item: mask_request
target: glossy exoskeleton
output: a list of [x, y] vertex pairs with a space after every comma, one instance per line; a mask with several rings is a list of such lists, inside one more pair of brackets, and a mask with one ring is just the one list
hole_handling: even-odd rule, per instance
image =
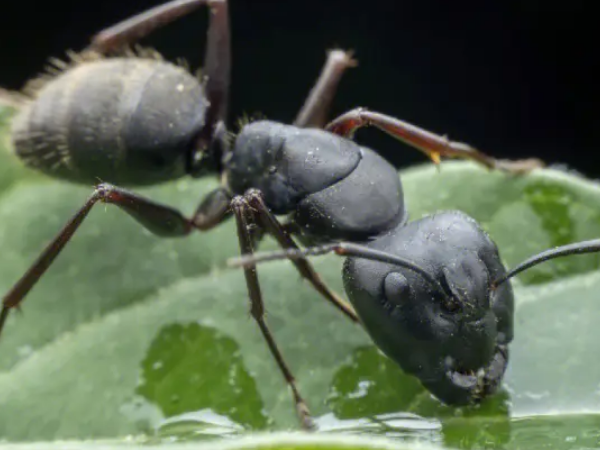
[[[329, 108], [342, 73], [356, 64], [350, 54], [339, 50], [331, 51], [322, 72], [292, 126], [265, 120], [244, 125], [236, 137], [230, 140], [225, 125], [230, 75], [230, 43], [227, 0], [174, 0], [107, 29], [95, 36], [90, 47], [72, 57], [72, 63], [55, 62], [62, 72], [35, 80], [21, 93], [10, 98], [21, 109], [13, 124], [13, 143], [17, 155], [31, 167], [61, 179], [91, 184], [104, 180], [3, 299], [0, 315], [0, 333], [11, 310], [20, 306], [25, 297], [55, 259], [97, 202], [114, 204], [158, 236], [177, 237], [211, 229], [233, 215], [236, 221], [241, 253], [253, 253], [258, 234], [252, 231], [258, 228], [269, 233], [286, 249], [298, 249], [292, 234], [305, 243], [319, 244], [344, 240], [361, 242], [403, 227], [406, 220], [402, 189], [396, 170], [377, 153], [348, 139], [359, 127], [372, 125], [426, 153], [437, 163], [440, 157], [470, 158], [489, 168], [521, 173], [539, 165], [539, 161], [498, 161], [463, 143], [454, 142], [394, 118], [358, 108], [326, 124]], [[147, 33], [205, 4], [211, 10], [204, 68], [199, 79], [183, 68], [160, 59], [153, 51], [128, 51], [124, 47]], [[216, 174], [223, 184], [204, 199], [191, 219], [170, 207], [152, 201], [113, 184], [128, 186], [150, 185], [187, 175], [196, 176]], [[303, 427], [311, 428], [310, 415], [264, 317], [263, 303], [255, 267], [245, 268], [252, 313], [292, 393]], [[318, 292], [356, 323], [360, 321], [354, 309], [327, 287], [306, 258], [294, 259], [296, 268]], [[476, 350], [472, 356], [485, 366], [496, 349]], [[431, 360], [438, 360], [442, 354], [432, 346]], [[510, 340], [508, 312], [504, 340]], [[452, 400], [442, 389], [435, 390], [439, 396]], [[281, 223], [276, 215], [288, 215], [287, 223]]]

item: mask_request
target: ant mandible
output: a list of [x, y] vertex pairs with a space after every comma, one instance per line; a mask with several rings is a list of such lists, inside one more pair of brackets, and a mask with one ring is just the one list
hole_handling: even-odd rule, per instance
[[[377, 153], [348, 139], [359, 127], [374, 126], [428, 155], [436, 163], [443, 157], [472, 159], [489, 168], [519, 173], [541, 165], [537, 160], [499, 161], [463, 143], [454, 142], [394, 118], [360, 108], [344, 114], [327, 124], [328, 113], [342, 73], [357, 64], [350, 53], [339, 50], [330, 51], [321, 73], [292, 126], [265, 120], [245, 124], [234, 139], [228, 139], [226, 121], [230, 80], [230, 36], [227, 0], [175, 0], [151, 9], [96, 34], [89, 47], [71, 57], [71, 63], [53, 61], [59, 73], [44, 75], [30, 82], [22, 92], [11, 97], [21, 108], [12, 125], [12, 139], [16, 154], [28, 166], [55, 177], [77, 183], [96, 184], [98, 179], [107, 181], [96, 186], [92, 194], [1, 301], [0, 334], [11, 310], [17, 308], [62, 250], [97, 202], [116, 205], [154, 234], [163, 237], [179, 237], [213, 228], [234, 215], [242, 254], [253, 253], [257, 238], [253, 226], [271, 234], [284, 249], [299, 249], [291, 236], [296, 235], [305, 245], [344, 240], [360, 242], [401, 227], [406, 220], [402, 187], [396, 170]], [[202, 79], [183, 68], [163, 60], [156, 52], [146, 50], [130, 51], [127, 47], [157, 28], [202, 6], [210, 7], [210, 16]], [[186, 176], [199, 177], [209, 174], [220, 176], [221, 186], [206, 196], [191, 218], [168, 206], [160, 204], [115, 185], [140, 186], [156, 184]], [[255, 267], [244, 268], [252, 313], [291, 391], [303, 427], [312, 428], [312, 420], [291, 373], [265, 320], [262, 296]], [[294, 259], [295, 268], [323, 296], [355, 323], [360, 321], [354, 309], [326, 285], [306, 258]], [[290, 218], [286, 225], [278, 220], [280, 214]]]

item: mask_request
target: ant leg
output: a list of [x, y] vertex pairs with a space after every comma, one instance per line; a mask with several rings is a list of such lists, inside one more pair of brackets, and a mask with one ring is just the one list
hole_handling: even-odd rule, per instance
[[[250, 205], [255, 211], [264, 228], [277, 240], [283, 249], [299, 249], [293, 240], [285, 230], [283, 226], [269, 210], [265, 203], [261, 192], [255, 189], [251, 189], [244, 195]], [[293, 259], [292, 261], [301, 276], [310, 282], [317, 291], [351, 320], [358, 323], [359, 319], [354, 309], [337, 294], [328, 287], [309, 261], [305, 259]]]
[[444, 157], [470, 159], [476, 161], [490, 169], [497, 169], [515, 173], [525, 173], [537, 168], [545, 166], [543, 162], [536, 158], [512, 161], [496, 159], [481, 152], [465, 143], [451, 141], [445, 136], [438, 135], [393, 117], [361, 108], [357, 108], [340, 116], [326, 126], [326, 130], [345, 137], [351, 137], [357, 129], [366, 126], [374, 126], [407, 144], [422, 151], [437, 165], [440, 161], [440, 157]]
[[356, 67], [358, 63], [352, 57], [352, 52], [346, 52], [342, 50], [331, 50], [328, 53], [326, 62], [318, 79], [309, 94], [305, 102], [294, 121], [294, 125], [302, 128], [309, 127], [323, 128], [327, 121], [327, 117], [336, 91], [341, 77], [346, 69]]
[[217, 226], [230, 216], [230, 207], [231, 197], [224, 188], [220, 187], [207, 194], [195, 212], [191, 220], [193, 226], [201, 231], [207, 231]]
[[207, 122], [212, 130], [219, 122], [224, 122], [227, 114], [228, 99], [230, 83], [231, 63], [230, 31], [229, 22], [228, 5], [226, 0], [210, 0], [212, 15], [210, 21], [203, 68], [203, 77], [207, 97], [211, 107], [208, 115]]
[[209, 106], [206, 115], [206, 123], [197, 139], [196, 148], [208, 148], [213, 145], [215, 136], [219, 135], [219, 129], [224, 133], [228, 106], [231, 74], [231, 55], [229, 17], [227, 0], [207, 0], [211, 7], [211, 15], [203, 67], [202, 71], [204, 87]]
[[185, 236], [195, 229], [206, 230], [215, 226], [223, 220], [229, 209], [222, 206], [223, 202], [228, 206], [229, 198], [225, 199], [220, 195], [209, 195], [199, 208], [192, 219], [187, 219], [178, 211], [172, 208], [152, 201], [126, 190], [107, 184], [98, 185], [85, 203], [43, 251], [39, 257], [20, 279], [3, 298], [0, 314], [0, 336], [10, 309], [18, 308], [27, 295], [54, 261], [82, 223], [94, 205], [99, 202], [114, 204], [123, 210], [151, 232], [161, 237], [174, 237]]
[[91, 50], [102, 54], [117, 50], [134, 42], [148, 35], [155, 30], [174, 21], [175, 20], [188, 14], [202, 6], [208, 4], [212, 5], [216, 0], [173, 0], [149, 9], [100, 31], [92, 37], [90, 45], [87, 50]]
[[[275, 359], [277, 364], [292, 392], [296, 409], [303, 427], [308, 430], [313, 429], [314, 425], [307, 405], [301, 396], [296, 384], [295, 379], [275, 341], [273, 336], [265, 321], [264, 305], [256, 268], [252, 265], [243, 268], [251, 304], [250, 311], [269, 347], [270, 351]], [[254, 222], [254, 213], [251, 206], [243, 196], [236, 196], [231, 203], [231, 208], [236, 218], [241, 255], [253, 254], [254, 250], [252, 243], [252, 239], [249, 229]]]

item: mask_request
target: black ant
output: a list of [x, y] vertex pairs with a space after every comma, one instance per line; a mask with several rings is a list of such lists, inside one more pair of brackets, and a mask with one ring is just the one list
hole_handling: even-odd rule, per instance
[[[299, 249], [290, 235], [295, 234], [307, 245], [346, 240], [361, 242], [392, 233], [424, 232], [414, 225], [407, 225], [402, 187], [396, 170], [377, 153], [348, 139], [360, 127], [371, 125], [420, 150], [438, 163], [441, 157], [472, 159], [489, 168], [519, 173], [540, 165], [538, 160], [498, 161], [463, 143], [454, 142], [394, 118], [359, 108], [348, 112], [327, 124], [327, 115], [343, 71], [357, 64], [349, 53], [338, 50], [329, 51], [327, 62], [292, 126], [266, 120], [245, 124], [234, 139], [229, 136], [225, 126], [230, 78], [230, 36], [227, 0], [175, 0], [144, 12], [96, 34], [87, 50], [71, 55], [72, 63], [53, 62], [59, 71], [30, 82], [23, 92], [14, 96], [23, 107], [13, 122], [12, 139], [16, 153], [27, 165], [55, 177], [79, 183], [96, 184], [98, 179], [107, 181], [96, 186], [92, 194], [3, 299], [0, 314], [0, 333], [11, 309], [17, 308], [69, 241], [94, 205], [99, 202], [114, 204], [159, 237], [177, 237], [211, 229], [234, 215], [242, 254], [252, 253], [262, 231], [270, 232], [284, 249]], [[126, 47], [157, 28], [204, 5], [211, 10], [202, 79], [192, 76], [186, 69], [162, 60], [155, 52], [146, 50], [130, 51]], [[191, 219], [171, 208], [109, 183], [131, 186], [151, 185], [188, 175], [198, 177], [216, 173], [223, 183], [203, 200]], [[313, 426], [308, 409], [264, 319], [263, 301], [255, 267], [246, 267], [245, 274], [253, 316], [293, 394], [295, 405], [305, 429]], [[359, 314], [326, 285], [305, 258], [293, 260], [297, 270], [315, 289], [353, 321], [368, 323], [359, 303]], [[433, 282], [440, 277], [434, 273], [425, 284], [410, 274], [390, 277], [391, 288], [430, 290], [452, 314], [474, 314]], [[478, 348], [481, 340], [474, 336], [475, 347], [465, 347], [461, 370], [488, 365], [490, 356], [499, 347], [487, 340], [483, 349]], [[500, 346], [510, 339], [510, 310], [493, 312], [503, 317], [504, 338], [497, 337]], [[422, 360], [437, 360], [440, 356], [431, 342], [431, 353]], [[443, 398], [452, 399], [441, 388], [432, 389]], [[283, 225], [275, 215], [289, 215], [289, 221]], [[362, 289], [359, 277], [350, 291]], [[454, 384], [466, 382], [459, 372]], [[444, 289], [460, 289], [460, 284], [451, 284]]]

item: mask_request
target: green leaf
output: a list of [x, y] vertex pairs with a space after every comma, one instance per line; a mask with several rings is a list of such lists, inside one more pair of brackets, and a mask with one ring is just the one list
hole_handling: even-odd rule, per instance
[[[291, 396], [249, 312], [243, 272], [225, 267], [227, 259], [239, 253], [233, 222], [185, 239], [160, 239], [144, 231], [115, 207], [97, 206], [60, 257], [24, 302], [21, 314], [10, 315], [0, 346], [0, 438], [13, 441], [81, 440], [118, 440], [141, 435], [164, 443], [298, 428]], [[600, 366], [597, 349], [600, 309], [596, 295], [600, 288], [600, 255], [584, 255], [549, 262], [523, 274], [514, 284], [517, 300], [515, 340], [511, 346], [511, 359], [503, 391], [477, 408], [451, 408], [442, 405], [376, 350], [363, 330], [348, 322], [301, 280], [289, 262], [266, 263], [259, 271], [270, 326], [323, 433], [344, 432], [387, 436], [399, 442], [425, 442], [463, 448], [600, 448]], [[401, 172], [411, 219], [442, 209], [461, 209], [479, 220], [498, 244], [508, 267], [552, 245], [600, 237], [600, 186], [575, 175], [547, 169], [520, 178], [491, 172], [465, 162], [448, 162], [437, 169], [428, 164]], [[0, 153], [0, 290], [5, 293], [91, 192], [92, 187], [70, 185], [29, 172], [4, 147]], [[191, 214], [202, 197], [218, 184], [215, 179], [180, 181], [137, 191]], [[333, 255], [314, 259], [316, 268], [333, 288], [342, 292], [341, 260]], [[262, 248], [275, 247], [267, 239]]]
[[[205, 443], [171, 443], [168, 449], [175, 450], [317, 450], [321, 449], [326, 450], [441, 450], [439, 446], [424, 443], [414, 444], [402, 443], [380, 438], [370, 438], [337, 434], [326, 436], [322, 435], [299, 433], [272, 433], [266, 434], [249, 436], [239, 439]], [[112, 441], [89, 441], [84, 443], [59, 441], [54, 443], [33, 443], [9, 446], [12, 450], [22, 447], [31, 450], [78, 450], [82, 449], [97, 450], [105, 450], [122, 448], [134, 450], [138, 449], [151, 450], [165, 447], [155, 444]], [[0, 444], [0, 449], [6, 448]]]

